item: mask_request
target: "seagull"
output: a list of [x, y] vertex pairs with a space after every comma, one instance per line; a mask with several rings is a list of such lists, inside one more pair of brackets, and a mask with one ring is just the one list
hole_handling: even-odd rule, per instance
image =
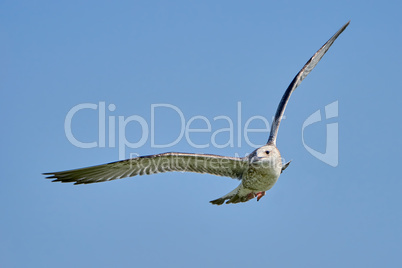
[[266, 144], [255, 150], [247, 156], [242, 158], [238, 157], [231, 157], [208, 154], [180, 153], [173, 152], [137, 157], [125, 160], [94, 166], [71, 170], [57, 172], [43, 173], [49, 179], [53, 179], [53, 182], [61, 182], [63, 183], [74, 182], [74, 184], [87, 184], [107, 181], [140, 175], [147, 175], [168, 172], [186, 172], [205, 173], [220, 176], [228, 177], [240, 180], [240, 185], [227, 194], [209, 202], [216, 205], [235, 203], [246, 202], [256, 197], [258, 202], [264, 196], [266, 191], [270, 190], [277, 181], [281, 173], [289, 166], [290, 162], [283, 164], [280, 152], [276, 146], [276, 141], [279, 127], [287, 104], [292, 93], [300, 84], [304, 78], [308, 75], [321, 59], [337, 38], [346, 28], [350, 24], [350, 20], [336, 32], [307, 62], [291, 82], [284, 94], [278, 106], [271, 128], [269, 138]]

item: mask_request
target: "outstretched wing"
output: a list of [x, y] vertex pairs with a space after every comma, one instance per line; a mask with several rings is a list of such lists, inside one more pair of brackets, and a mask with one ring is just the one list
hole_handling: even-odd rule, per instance
[[267, 144], [272, 144], [276, 145], [276, 140], [279, 127], [282, 117], [291, 94], [297, 88], [304, 78], [308, 75], [321, 59], [331, 46], [337, 38], [346, 28], [349, 25], [350, 21], [342, 27], [321, 47], [309, 60], [294, 78], [288, 87], [283, 96], [278, 106], [272, 126], [269, 138]]
[[139, 175], [148, 175], [158, 173], [177, 171], [186, 172], [206, 173], [214, 175], [223, 176], [240, 179], [242, 174], [248, 168], [248, 160], [244, 158], [227, 157], [215, 155], [205, 154], [175, 153], [164, 153], [155, 155], [143, 156], [101, 165], [58, 172], [43, 173], [50, 176], [46, 177], [54, 181], [69, 182], [75, 182], [75, 184], [86, 184], [106, 181]]

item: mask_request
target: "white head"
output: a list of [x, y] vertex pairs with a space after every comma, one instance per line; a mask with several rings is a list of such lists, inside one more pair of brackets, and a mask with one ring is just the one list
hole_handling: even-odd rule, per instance
[[282, 168], [282, 161], [280, 153], [276, 146], [272, 144], [268, 144], [258, 148], [249, 155], [249, 160], [252, 165], [263, 165], [264, 167], [281, 170]]

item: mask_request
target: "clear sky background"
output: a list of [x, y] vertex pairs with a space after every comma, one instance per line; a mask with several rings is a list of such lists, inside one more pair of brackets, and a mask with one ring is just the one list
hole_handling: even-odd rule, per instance
[[[0, 69], [1, 149], [2, 175], [0, 181], [0, 267], [372, 267], [400, 267], [402, 243], [402, 187], [400, 171], [401, 127], [401, 106], [402, 26], [400, 1], [342, 1], [316, 1], [47, 1], [2, 1], [0, 6]], [[125, 157], [170, 151], [208, 153], [243, 156], [253, 150], [242, 135], [238, 145], [237, 104], [241, 101], [242, 129], [248, 118], [259, 114], [271, 121], [282, 94], [294, 76], [313, 53], [349, 20], [351, 24], [292, 96], [279, 132], [278, 147], [284, 159], [293, 161], [274, 187], [260, 201], [234, 205], [213, 206], [208, 202], [225, 194], [237, 186], [238, 181], [222, 177], [189, 173], [174, 173], [137, 177], [90, 185], [52, 183], [40, 173], [77, 168], [119, 160], [119, 133], [116, 125], [115, 147], [110, 145], [107, 132], [105, 147], [86, 149], [75, 147], [66, 137], [64, 127], [66, 115], [74, 106], [84, 103], [115, 105], [115, 111], [106, 110], [106, 119], [133, 116], [142, 117], [150, 128], [145, 143], [137, 149], [126, 148]], [[191, 142], [210, 145], [205, 148], [194, 148], [185, 137], [169, 148], [155, 148], [151, 143], [151, 104], [172, 104], [181, 110], [187, 123], [193, 116], [203, 116], [211, 122], [212, 132], [191, 133]], [[331, 167], [313, 156], [302, 145], [302, 125], [309, 116], [334, 101], [339, 102], [339, 117], [317, 123], [305, 130], [305, 143], [316, 150], [325, 152], [327, 123], [339, 123], [339, 166]], [[166, 144], [178, 137], [181, 125], [177, 113], [170, 108], [156, 110], [154, 135], [156, 144]], [[73, 119], [72, 130], [76, 138], [85, 142], [98, 141], [98, 110], [79, 111]], [[211, 144], [211, 133], [229, 125], [212, 118], [223, 115], [233, 118], [235, 146], [219, 148]], [[132, 122], [126, 126], [125, 137], [133, 143], [140, 140], [142, 131], [139, 123]], [[249, 140], [256, 144], [266, 143], [268, 133], [250, 133]], [[216, 137], [222, 145], [229, 139], [228, 132]], [[205, 123], [196, 119], [191, 127], [206, 128]], [[257, 119], [249, 127], [264, 127]]]

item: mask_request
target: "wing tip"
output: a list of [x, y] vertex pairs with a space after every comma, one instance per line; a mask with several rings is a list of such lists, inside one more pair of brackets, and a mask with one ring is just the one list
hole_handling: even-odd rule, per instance
[[42, 173], [42, 175], [46, 176], [45, 179], [57, 179], [56, 175], [54, 174], [56, 173]]
[[342, 26], [334, 36], [338, 37], [349, 25], [351, 21], [350, 19], [349, 21]]

